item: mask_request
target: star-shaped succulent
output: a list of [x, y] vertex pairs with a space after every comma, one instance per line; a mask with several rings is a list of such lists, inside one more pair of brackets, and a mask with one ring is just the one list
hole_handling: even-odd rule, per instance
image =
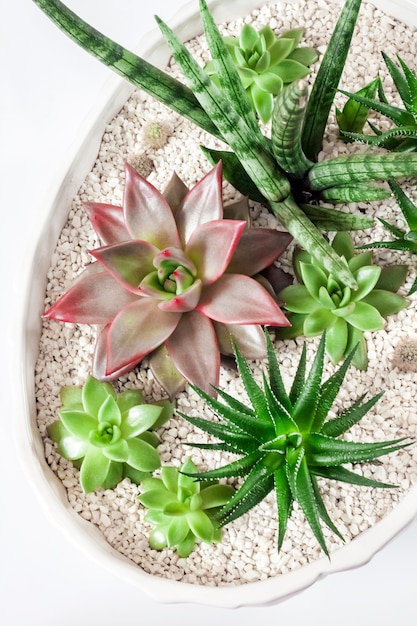
[[145, 479], [142, 483], [142, 495], [138, 497], [140, 502], [149, 509], [144, 520], [156, 526], [150, 535], [149, 542], [152, 549], [161, 550], [166, 547], [174, 548], [180, 557], [187, 557], [193, 550], [197, 539], [210, 543], [220, 541], [222, 533], [213, 519], [213, 514], [230, 498], [234, 491], [232, 486], [216, 482], [201, 483], [186, 475], [187, 472], [196, 472], [197, 468], [191, 459], [187, 459], [180, 468], [165, 465], [162, 469], [160, 478], [152, 477]]
[[281, 548], [294, 502], [298, 502], [322, 549], [328, 555], [321, 522], [341, 538], [340, 533], [332, 521], [321, 496], [318, 478], [342, 481], [365, 487], [393, 487], [347, 469], [346, 464], [368, 462], [409, 445], [404, 439], [367, 443], [342, 439], [343, 435], [373, 407], [383, 393], [378, 394], [366, 401], [363, 395], [337, 417], [328, 420], [328, 414], [340, 388], [353, 355], [353, 351], [336, 372], [322, 383], [326, 339], [323, 335], [310, 370], [306, 372], [306, 346], [304, 346], [291, 389], [286, 391], [271, 339], [267, 334], [269, 375], [263, 375], [263, 390], [256, 382], [245, 359], [235, 350], [237, 363], [251, 407], [218, 388], [219, 399], [214, 399], [200, 389], [195, 390], [219, 418], [220, 422], [181, 414], [187, 421], [218, 439], [218, 443], [192, 444], [202, 448], [227, 451], [237, 454], [239, 458], [220, 468], [190, 475], [201, 480], [237, 477], [244, 478], [241, 486], [219, 512], [217, 518], [221, 527], [246, 513], [272, 491], [276, 494], [278, 514], [278, 548]]
[[266, 228], [249, 228], [246, 219], [224, 219], [221, 164], [213, 168], [190, 191], [176, 175], [163, 194], [126, 163], [126, 180], [122, 207], [99, 203], [86, 203], [85, 208], [103, 246], [90, 251], [95, 261], [86, 267], [70, 289], [65, 293], [45, 312], [44, 317], [65, 322], [100, 325], [93, 362], [93, 375], [101, 380], [112, 380], [131, 370], [149, 355], [151, 368], [161, 384], [172, 397], [176, 390], [174, 368], [187, 380], [207, 389], [218, 381], [221, 354], [232, 350], [222, 338], [232, 330], [247, 357], [258, 358], [266, 353], [262, 324], [289, 324], [272, 294], [253, 277], [273, 263], [292, 240], [288, 233]]
[[385, 318], [402, 310], [408, 303], [407, 299], [395, 292], [400, 288], [406, 277], [408, 269], [407, 265], [393, 265], [382, 268], [374, 264], [371, 251], [356, 253], [350, 234], [343, 232], [338, 232], [331, 243], [332, 247], [345, 262], [357, 281], [358, 290], [352, 290], [336, 277], [330, 273], [305, 251], [297, 249], [293, 256], [293, 265], [297, 283], [284, 288], [279, 295], [289, 313], [291, 327], [285, 330], [277, 329], [277, 338], [286, 339], [302, 335], [307, 337], [319, 335], [326, 329], [326, 350], [332, 361], [336, 364], [358, 344], [352, 363], [359, 369], [366, 370], [368, 362], [365, 331], [371, 332], [384, 329]]
[[166, 422], [172, 415], [173, 405], [166, 401], [146, 405], [140, 390], [127, 390], [117, 394], [111, 384], [98, 381], [89, 375], [82, 387], [65, 386], [61, 390], [62, 407], [58, 412], [60, 419], [50, 425], [48, 431], [50, 436], [58, 445], [58, 450], [61, 455], [70, 460], [80, 469], [80, 482], [84, 492], [89, 493], [101, 487], [111, 489], [126, 476], [137, 483], [160, 466], [160, 459], [156, 448], [159, 443], [158, 437], [148, 429], [156, 428]]

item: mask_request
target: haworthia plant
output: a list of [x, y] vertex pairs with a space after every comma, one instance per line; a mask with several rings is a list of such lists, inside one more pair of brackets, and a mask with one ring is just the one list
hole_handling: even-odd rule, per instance
[[340, 438], [351, 428], [377, 403], [382, 392], [365, 401], [363, 395], [336, 417], [329, 418], [329, 412], [342, 384], [354, 353], [350, 353], [337, 371], [323, 382], [325, 339], [323, 335], [311, 367], [307, 373], [307, 358], [305, 345], [299, 361], [291, 390], [286, 390], [271, 339], [267, 334], [268, 350], [268, 373], [263, 375], [263, 389], [255, 380], [245, 359], [235, 350], [238, 367], [249, 400], [250, 407], [218, 388], [219, 400], [213, 398], [198, 388], [194, 389], [206, 402], [208, 407], [219, 417], [219, 422], [205, 417], [193, 417], [180, 413], [191, 424], [216, 438], [218, 443], [191, 444], [202, 449], [221, 450], [239, 455], [237, 459], [218, 468], [199, 473], [188, 473], [193, 477], [203, 481], [223, 478], [240, 477], [242, 481], [238, 489], [216, 515], [221, 527], [245, 514], [271, 492], [275, 492], [278, 518], [278, 550], [282, 547], [294, 503], [298, 503], [323, 551], [329, 555], [322, 527], [322, 523], [342, 539], [340, 532], [330, 518], [320, 491], [318, 478], [337, 480], [365, 487], [381, 487], [388, 488], [393, 486], [355, 472], [344, 466], [373, 460], [412, 444], [402, 439], [366, 443]]

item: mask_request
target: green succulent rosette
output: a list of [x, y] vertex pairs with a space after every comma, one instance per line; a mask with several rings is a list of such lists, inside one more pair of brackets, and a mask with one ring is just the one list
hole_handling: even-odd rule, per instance
[[[291, 29], [277, 38], [269, 25], [262, 28], [258, 31], [251, 25], [245, 23], [238, 37], [228, 37], [224, 38], [243, 85], [257, 115], [263, 123], [267, 123], [272, 117], [274, 98], [283, 88], [287, 84], [305, 77], [310, 71], [308, 66], [315, 62], [318, 58], [318, 54], [315, 49], [308, 47], [298, 47], [303, 33], [303, 28]], [[205, 71], [210, 75], [213, 82], [218, 83], [216, 64], [210, 60], [205, 67]]]
[[66, 386], [61, 389], [61, 399], [63, 407], [58, 411], [60, 419], [52, 423], [48, 429], [49, 436], [58, 444], [58, 450], [61, 455], [74, 463], [80, 470], [80, 482], [84, 492], [88, 493], [100, 488], [111, 489], [126, 476], [137, 484], [160, 466], [160, 458], [156, 448], [159, 443], [158, 437], [147, 429], [159, 427], [171, 417], [173, 410], [173, 404], [166, 401], [150, 404], [145, 404], [140, 390], [128, 390], [117, 394], [111, 384], [100, 382], [92, 376], [88, 376], [82, 388]]
[[339, 232], [335, 236], [331, 245], [338, 255], [345, 260], [357, 283], [358, 289], [354, 291], [331, 274], [305, 251], [297, 249], [293, 256], [293, 267], [298, 283], [285, 288], [278, 294], [288, 312], [288, 316], [291, 326], [285, 329], [277, 329], [276, 336], [282, 340], [302, 335], [309, 337], [316, 336], [326, 331], [326, 351], [333, 363], [337, 363], [357, 346], [352, 362], [358, 369], [366, 370], [368, 362], [365, 332], [383, 330], [387, 316], [397, 313], [408, 305], [408, 299], [396, 293], [405, 281], [408, 267], [404, 265], [393, 265], [382, 268], [372, 263], [372, 251], [356, 253], [350, 235], [346, 232]]
[[207, 543], [217, 542], [221, 541], [221, 532], [213, 518], [213, 514], [228, 501], [234, 492], [233, 487], [213, 481], [206, 483], [201, 483], [183, 473], [195, 473], [197, 469], [191, 458], [187, 460], [179, 469], [172, 466], [166, 466], [162, 468], [160, 478], [152, 477], [145, 479], [141, 485], [143, 492], [139, 499], [142, 504], [149, 509], [145, 516], [145, 520], [156, 527], [150, 532], [149, 543], [152, 549], [161, 550], [167, 547], [175, 549], [180, 557], [188, 557], [193, 550], [197, 539]]

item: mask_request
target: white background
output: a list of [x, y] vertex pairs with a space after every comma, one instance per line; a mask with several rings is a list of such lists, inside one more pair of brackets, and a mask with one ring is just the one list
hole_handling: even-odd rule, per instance
[[[12, 432], [22, 417], [14, 412], [10, 389], [18, 381], [10, 373], [9, 350], [14, 350], [9, 329], [19, 303], [18, 265], [32, 236], [32, 228], [44, 216], [43, 198], [82, 121], [99, 96], [100, 90], [109, 78], [110, 71], [69, 41], [30, 0], [15, 0], [0, 4], [0, 55], [2, 87], [0, 99], [1, 217], [1, 325], [2, 331], [0, 429], [1, 498], [0, 533], [0, 622], [6, 626], [70, 625], [131, 626], [146, 623], [150, 625], [227, 624], [245, 626], [257, 620], [267, 620], [276, 624], [307, 624], [311, 626], [390, 625], [396, 620], [404, 626], [417, 624], [417, 523], [413, 524], [363, 568], [331, 576], [319, 582], [302, 594], [274, 607], [228, 610], [186, 605], [164, 605], [151, 600], [143, 593], [92, 562], [72, 546], [52, 523], [34, 494], [17, 457]], [[154, 28], [153, 15], [158, 14], [167, 22], [185, 0], [68, 0], [68, 5], [96, 27], [128, 47], [134, 47], [145, 33]]]

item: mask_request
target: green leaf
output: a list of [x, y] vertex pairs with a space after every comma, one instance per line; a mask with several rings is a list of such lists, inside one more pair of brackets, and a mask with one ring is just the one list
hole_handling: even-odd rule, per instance
[[122, 463], [127, 461], [129, 454], [129, 450], [128, 445], [126, 441], [122, 439], [112, 444], [103, 447], [102, 451], [103, 455], [110, 459], [110, 460]]
[[344, 68], [358, 14], [361, 6], [361, 0], [348, 0], [344, 4], [319, 68], [307, 106], [303, 136], [303, 146], [306, 156], [314, 162], [321, 149], [324, 132], [340, 78]]
[[[138, 497], [139, 501], [146, 507], [150, 509], [154, 509], [158, 510], [163, 511], [167, 505], [173, 503], [177, 502], [176, 495], [164, 489], [151, 489], [143, 493]], [[145, 480], [142, 484], [143, 488], [145, 485]]]
[[182, 542], [178, 544], [176, 548], [178, 555], [182, 558], [186, 558], [190, 555], [194, 548], [195, 544], [195, 537], [191, 531], [190, 531], [187, 536]]
[[334, 438], [342, 435], [361, 420], [378, 401], [382, 396], [384, 392], [380, 392], [364, 403], [362, 403], [364, 396], [361, 397], [349, 407], [344, 410], [341, 415], [326, 422], [321, 430], [322, 434]]
[[285, 308], [290, 311], [297, 313], [306, 314], [313, 312], [319, 305], [316, 298], [312, 297], [304, 285], [290, 285], [284, 288], [279, 294], [279, 298], [283, 301]]
[[214, 538], [214, 530], [213, 523], [204, 511], [194, 511], [187, 513], [186, 519], [188, 524], [194, 535], [203, 541], [207, 543], [211, 543]]
[[98, 415], [100, 408], [109, 397], [115, 399], [116, 395], [112, 386], [108, 383], [102, 383], [89, 374], [84, 384], [82, 390], [82, 400], [85, 412], [92, 416]]
[[115, 397], [108, 395], [102, 403], [98, 411], [98, 420], [99, 424], [109, 424], [120, 427], [121, 423], [121, 415], [120, 410], [117, 404]]
[[310, 526], [315, 536], [326, 555], [329, 556], [322, 529], [314, 492], [308, 467], [304, 454], [304, 450], [302, 448], [293, 451], [291, 455], [287, 454], [287, 464], [286, 468], [288, 481], [292, 492], [292, 496], [299, 503]]
[[345, 319], [341, 318], [335, 319], [333, 315], [334, 323], [326, 329], [326, 351], [331, 360], [334, 364], [339, 362], [346, 353], [348, 337], [348, 327]]
[[161, 470], [161, 478], [163, 483], [168, 490], [174, 493], [178, 492], [177, 491], [178, 485], [178, 469], [174, 467], [168, 466], [164, 466]]
[[61, 388], [60, 395], [61, 403], [65, 409], [72, 409], [83, 410], [82, 397], [82, 389], [78, 387], [69, 386], [65, 386]]
[[244, 24], [240, 32], [239, 39], [239, 43], [241, 47], [245, 50], [252, 50], [259, 38], [258, 34], [254, 27], [249, 24]]
[[351, 313], [347, 313], [344, 317], [347, 322], [356, 328], [362, 331], [371, 331], [382, 330], [385, 325], [384, 319], [376, 308], [365, 302], [357, 302], [354, 309]]
[[169, 524], [167, 529], [166, 534], [167, 543], [169, 547], [174, 547], [184, 542], [188, 535], [190, 531], [188, 523], [186, 517], [179, 517], [172, 520]]
[[111, 462], [108, 458], [103, 455], [101, 449], [90, 446], [87, 451], [80, 468], [80, 481], [82, 488], [85, 493], [90, 493], [101, 487], [106, 479], [110, 468]]
[[201, 509], [209, 509], [216, 508], [225, 504], [231, 497], [235, 491], [235, 490], [232, 486], [224, 484], [215, 484], [207, 487], [203, 487], [200, 492], [201, 500]]
[[127, 463], [136, 469], [146, 472], [154, 471], [160, 467], [160, 458], [157, 452], [153, 446], [138, 438], [134, 438], [127, 441], [129, 452], [127, 460], [126, 458]]
[[281, 549], [286, 532], [288, 520], [290, 517], [292, 510], [293, 499], [287, 478], [285, 466], [277, 469], [274, 473], [274, 480], [278, 517], [278, 551]]
[[359, 268], [357, 272], [354, 274], [358, 285], [358, 289], [351, 294], [351, 300], [357, 302], [367, 296], [374, 288], [377, 283], [381, 273], [381, 269], [379, 266], [372, 265], [368, 266], [363, 266]]
[[298, 427], [301, 432], [308, 431], [313, 423], [315, 413], [318, 402], [324, 363], [325, 343], [325, 334], [322, 335], [313, 363], [308, 374], [304, 385], [294, 405], [292, 416]]
[[395, 314], [407, 307], [409, 303], [404, 297], [389, 291], [374, 289], [364, 300], [364, 302], [377, 310], [383, 318], [390, 315]]
[[68, 409], [59, 409], [58, 413], [63, 425], [68, 432], [82, 440], [88, 440], [89, 438], [90, 432], [96, 430], [98, 425], [96, 420], [88, 415], [83, 411]]
[[394, 488], [397, 486], [368, 478], [351, 471], [341, 466], [336, 466], [334, 467], [311, 467], [310, 470], [313, 474], [327, 479], [336, 480], [364, 487], [390, 488]]
[[121, 423], [121, 431], [122, 435], [126, 440], [137, 436], [143, 433], [153, 426], [160, 416], [162, 412], [162, 407], [155, 405], [146, 405], [143, 404], [131, 407]]
[[[369, 114], [369, 108], [358, 102], [357, 100], [349, 99], [345, 104], [342, 111], [337, 114], [337, 120], [340, 130], [354, 132], [358, 133], [362, 131]], [[357, 95], [369, 98], [374, 98], [377, 92], [380, 80], [381, 79], [377, 78], [361, 89], [356, 92]]]
[[312, 337], [321, 334], [325, 330], [330, 329], [336, 322], [335, 317], [332, 312], [328, 310], [323, 308], [319, 308], [306, 316], [303, 327], [303, 332], [306, 337]]

